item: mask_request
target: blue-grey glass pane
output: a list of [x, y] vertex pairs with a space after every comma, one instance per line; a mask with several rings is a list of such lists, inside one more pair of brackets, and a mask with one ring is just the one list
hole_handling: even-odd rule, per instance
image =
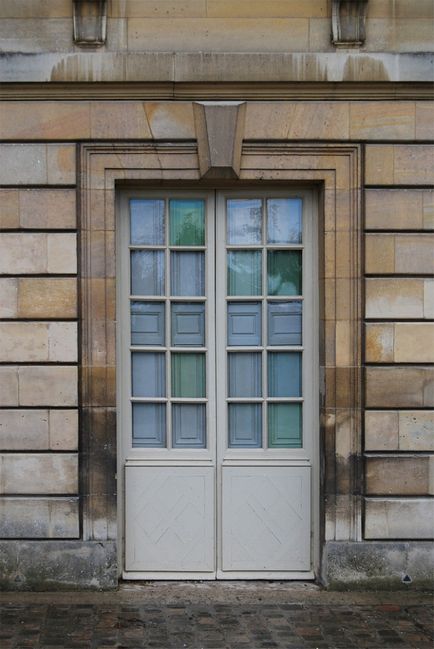
[[136, 352], [132, 352], [132, 382], [133, 386], [132, 393], [133, 397], [164, 397], [166, 394], [165, 377], [165, 353]]
[[228, 397], [260, 397], [262, 394], [262, 362], [261, 353], [241, 352], [243, 353], [232, 353], [228, 354], [228, 382], [229, 386]]
[[166, 441], [166, 405], [162, 404], [146, 403], [147, 404], [137, 403], [132, 404], [133, 434], [133, 447], [165, 447]]
[[268, 258], [268, 295], [301, 295], [302, 288], [302, 253], [298, 250], [276, 250], [272, 251], [268, 251], [267, 260]]
[[300, 448], [302, 445], [302, 405], [298, 403], [268, 403], [268, 439], [270, 448]]
[[205, 257], [203, 252], [171, 252], [171, 294], [182, 296], [201, 296], [205, 294]]
[[205, 319], [205, 305], [202, 303], [172, 303], [171, 310], [171, 328], [172, 346], [204, 346], [205, 339], [204, 335]]
[[271, 199], [267, 200], [268, 243], [273, 244], [278, 244], [301, 243], [302, 239], [302, 200], [298, 198], [286, 198], [282, 199]]
[[301, 353], [297, 352], [270, 352], [268, 355], [268, 396], [273, 397], [301, 397]]
[[204, 448], [206, 445], [206, 408], [205, 404], [172, 404], [172, 435], [174, 448]]
[[131, 252], [131, 293], [134, 295], [164, 295], [164, 251], [135, 250]]
[[262, 295], [262, 255], [261, 251], [229, 251], [227, 255], [228, 276], [227, 280], [228, 296], [238, 295], [242, 296], [247, 295]]
[[268, 302], [268, 345], [302, 345], [302, 301], [293, 301], [291, 302]]
[[181, 199], [179, 200], [170, 200], [169, 204], [170, 232], [170, 245], [204, 245], [205, 241], [205, 205], [204, 200]]
[[164, 200], [154, 199], [130, 199], [131, 230], [131, 244], [140, 245], [164, 245]]
[[227, 327], [228, 345], [233, 346], [248, 346], [246, 345], [256, 346], [261, 345], [262, 340], [261, 313], [261, 302], [228, 302], [228, 318]]
[[228, 405], [229, 421], [229, 447], [245, 447], [260, 448], [262, 444], [262, 408], [261, 404], [238, 404], [232, 403]]
[[147, 302], [131, 301], [131, 345], [164, 345], [165, 321], [165, 308], [164, 303], [154, 302]]
[[262, 222], [262, 201], [259, 199], [231, 199], [227, 201], [227, 236], [228, 244], [260, 244], [262, 240], [261, 228]]

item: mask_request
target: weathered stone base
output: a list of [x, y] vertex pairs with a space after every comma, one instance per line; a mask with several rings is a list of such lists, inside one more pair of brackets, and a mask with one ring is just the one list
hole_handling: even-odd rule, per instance
[[396, 590], [400, 589], [423, 590], [434, 590], [434, 543], [427, 542], [327, 542], [323, 550], [323, 567], [322, 572], [325, 586], [331, 590]]
[[98, 590], [108, 590], [118, 588], [116, 545], [113, 541], [100, 542], [89, 541], [0, 541], [0, 590], [20, 591], [75, 590], [79, 589]]

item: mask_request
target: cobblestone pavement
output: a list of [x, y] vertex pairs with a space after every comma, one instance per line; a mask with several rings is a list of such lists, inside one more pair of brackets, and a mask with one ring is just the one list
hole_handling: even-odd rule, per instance
[[335, 649], [368, 648], [433, 649], [433, 601], [430, 596], [411, 593], [324, 593], [313, 587], [254, 584], [183, 585], [167, 583], [125, 587], [115, 593], [0, 593], [0, 649], [110, 649], [114, 648], [207, 649], [296, 649], [300, 648]]

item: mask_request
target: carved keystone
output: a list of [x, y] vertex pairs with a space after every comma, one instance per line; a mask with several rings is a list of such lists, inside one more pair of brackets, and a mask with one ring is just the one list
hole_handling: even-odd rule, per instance
[[360, 46], [365, 42], [365, 31], [366, 13], [368, 0], [332, 0], [332, 41], [334, 45], [342, 47]]
[[220, 179], [237, 178], [240, 172], [241, 154], [244, 127], [245, 111], [245, 102], [199, 102], [194, 104], [194, 113], [198, 150], [199, 162], [201, 177], [205, 178]]
[[73, 0], [73, 39], [75, 44], [84, 47], [97, 47], [105, 44], [106, 38], [107, 10], [107, 0]]

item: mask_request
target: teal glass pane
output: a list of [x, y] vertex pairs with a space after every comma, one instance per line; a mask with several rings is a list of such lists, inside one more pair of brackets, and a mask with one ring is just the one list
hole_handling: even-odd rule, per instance
[[169, 201], [169, 220], [170, 224], [169, 233], [169, 241], [170, 245], [179, 245], [192, 246], [205, 244], [205, 200], [178, 199]]
[[206, 404], [184, 404], [174, 403], [172, 406], [172, 442], [174, 448], [204, 448], [206, 445]]
[[248, 295], [262, 295], [262, 255], [261, 251], [229, 251], [227, 255], [228, 273], [228, 295], [232, 296], [237, 295], [241, 296]]
[[165, 335], [165, 307], [164, 303], [158, 302], [147, 302], [131, 301], [131, 345], [154, 345], [163, 346]]
[[261, 353], [256, 353], [245, 352], [241, 353], [230, 353], [228, 356], [228, 383], [229, 387], [228, 392], [228, 397], [260, 397], [262, 394], [262, 358]]
[[262, 201], [259, 199], [231, 199], [227, 201], [227, 240], [228, 244], [240, 244], [244, 245], [253, 244], [260, 244], [262, 240], [261, 228], [262, 224]]
[[171, 269], [170, 273], [171, 291], [171, 295], [182, 296], [203, 296], [205, 293], [205, 254], [202, 252], [178, 252], [172, 251], [170, 258]]
[[268, 403], [268, 444], [270, 448], [300, 448], [302, 445], [302, 405], [297, 403]]
[[205, 377], [205, 355], [192, 353], [173, 353], [171, 359], [171, 365], [172, 397], [185, 398], [200, 398], [206, 396]]
[[130, 219], [131, 229], [130, 227], [131, 244], [136, 245], [164, 245], [165, 241], [164, 230], [164, 200], [154, 199], [130, 199]]
[[301, 295], [302, 289], [302, 251], [276, 250], [274, 251], [268, 251], [268, 266], [267, 270], [268, 274], [268, 295]]
[[269, 244], [292, 244], [301, 243], [302, 239], [302, 200], [298, 198], [291, 199], [286, 198], [284, 199], [271, 199], [267, 200], [267, 239]]
[[132, 395], [135, 397], [165, 397], [166, 393], [165, 376], [165, 353], [132, 352]]
[[231, 403], [228, 407], [229, 435], [228, 447], [259, 448], [262, 446], [262, 404], [247, 404]]
[[132, 408], [133, 434], [133, 447], [165, 447], [166, 443], [166, 405], [157, 403], [133, 403]]
[[273, 301], [268, 303], [268, 344], [272, 346], [275, 345], [302, 345], [302, 302], [298, 300], [288, 302]]
[[268, 352], [268, 397], [298, 397], [302, 396], [302, 374], [301, 369], [302, 365], [300, 352]]
[[132, 295], [164, 295], [164, 251], [135, 250], [131, 252], [131, 291]]

